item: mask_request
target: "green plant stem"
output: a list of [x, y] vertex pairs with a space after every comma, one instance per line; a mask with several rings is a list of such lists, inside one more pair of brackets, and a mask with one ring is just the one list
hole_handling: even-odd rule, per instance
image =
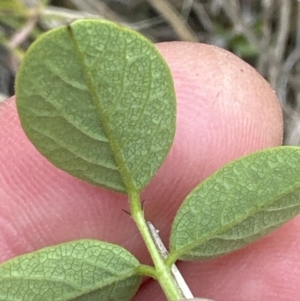
[[155, 267], [156, 273], [155, 277], [160, 284], [165, 294], [169, 301], [176, 301], [184, 298], [176, 282], [171, 273], [171, 269], [165, 264], [164, 260], [160, 254], [153, 240], [146, 222], [143, 210], [142, 209], [140, 199], [138, 193], [134, 192], [129, 195], [130, 199], [131, 215], [135, 222], [141, 234], [149, 252], [153, 261]]
[[172, 252], [171, 254], [170, 252], [165, 260], [165, 265], [169, 267], [171, 267], [176, 261], [178, 259], [175, 253]]
[[156, 280], [157, 280], [156, 269], [152, 266], [146, 265], [140, 264], [142, 265], [139, 265], [137, 269], [140, 275], [144, 276], [148, 276]]

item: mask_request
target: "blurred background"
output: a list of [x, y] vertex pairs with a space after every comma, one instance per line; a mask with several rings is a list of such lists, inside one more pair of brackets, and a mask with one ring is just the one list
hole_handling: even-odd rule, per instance
[[279, 97], [285, 115], [285, 144], [300, 145], [300, 0], [0, 0], [0, 101], [4, 101], [9, 96], [14, 94], [14, 79], [20, 63], [29, 45], [44, 32], [55, 27], [60, 26], [81, 18], [97, 18], [111, 20], [139, 31], [154, 42], [181, 40], [213, 44], [231, 51], [256, 68], [269, 82]]

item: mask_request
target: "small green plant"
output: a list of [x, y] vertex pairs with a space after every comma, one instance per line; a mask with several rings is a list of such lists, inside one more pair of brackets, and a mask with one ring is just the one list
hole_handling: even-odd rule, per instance
[[138, 289], [143, 276], [150, 276], [159, 282], [168, 300], [179, 300], [184, 296], [171, 272], [172, 265], [178, 260], [203, 260], [223, 255], [243, 247], [270, 232], [295, 216], [300, 212], [300, 147], [279, 147], [258, 152], [229, 163], [196, 187], [184, 200], [175, 217], [172, 227], [168, 256], [164, 258], [150, 233], [139, 195], [164, 161], [171, 147], [175, 133], [176, 109], [175, 95], [171, 74], [167, 65], [152, 43], [137, 33], [109, 22], [94, 20], [81, 20], [64, 27], [50, 31], [37, 40], [28, 51], [21, 65], [16, 84], [17, 106], [22, 125], [28, 137], [40, 152], [56, 166], [85, 181], [127, 195], [130, 207], [130, 213], [151, 255], [153, 266], [142, 264], [130, 253], [120, 246], [97, 240], [80, 240], [46, 248], [9, 260], [0, 266], [0, 300], [130, 300]]

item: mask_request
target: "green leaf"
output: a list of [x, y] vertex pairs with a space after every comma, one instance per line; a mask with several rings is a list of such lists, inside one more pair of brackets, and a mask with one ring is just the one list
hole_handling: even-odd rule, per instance
[[140, 192], [150, 180], [164, 160], [171, 146], [174, 137], [176, 108], [174, 88], [170, 70], [154, 45], [139, 34], [110, 22], [95, 20], [79, 20], [69, 26], [53, 30], [45, 34], [32, 45], [22, 63], [16, 81], [17, 106], [22, 126], [29, 138], [39, 151], [55, 165], [73, 175], [90, 183], [112, 189], [124, 193], [134, 191]]
[[171, 251], [168, 261], [173, 263], [178, 259], [192, 260], [197, 259], [205, 259], [219, 256], [243, 247], [275, 229], [300, 213], [300, 147], [279, 147], [255, 153], [230, 163], [215, 173], [194, 189], [186, 198], [178, 212], [173, 223], [170, 244]]
[[23, 2], [18, 0], [1, 0], [0, 5], [1, 14], [3, 15], [7, 14], [19, 14], [23, 15], [27, 10], [27, 9]]
[[88, 240], [81, 240], [42, 249], [36, 252], [17, 257], [5, 263], [0, 266], [0, 300], [7, 301], [31, 301], [35, 300], [42, 301], [54, 300], [59, 301], [65, 300], [90, 301], [108, 300], [113, 301], [130, 300], [137, 290], [141, 281], [141, 276], [137, 275], [137, 269], [140, 264], [129, 252], [118, 246], [100, 241]]

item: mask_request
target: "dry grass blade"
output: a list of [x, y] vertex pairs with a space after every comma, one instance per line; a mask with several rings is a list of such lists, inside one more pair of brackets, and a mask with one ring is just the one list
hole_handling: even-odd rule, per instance
[[148, 0], [148, 1], [153, 7], [156, 10], [160, 13], [171, 26], [178, 36], [179, 39], [182, 40], [186, 41], [197, 42], [198, 40], [193, 32], [177, 11], [165, 0]]

